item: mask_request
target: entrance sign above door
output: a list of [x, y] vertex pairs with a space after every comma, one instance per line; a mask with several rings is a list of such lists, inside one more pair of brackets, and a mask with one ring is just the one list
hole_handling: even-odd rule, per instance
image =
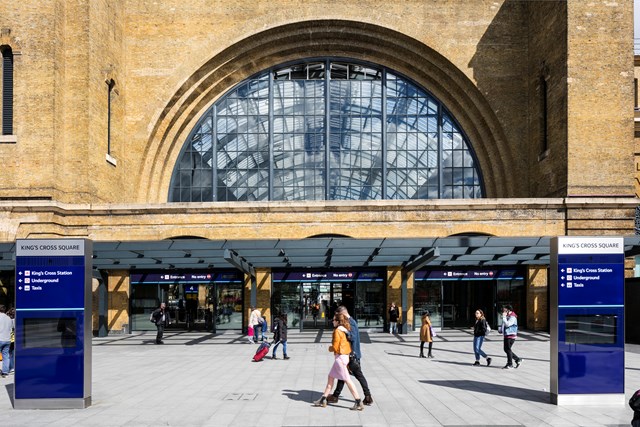
[[273, 272], [273, 282], [336, 282], [365, 281], [385, 281], [385, 271], [373, 270], [360, 271], [348, 270], [334, 270], [332, 271], [295, 271]]
[[418, 270], [414, 275], [414, 280], [508, 280], [523, 279], [523, 275], [521, 271], [512, 269], [471, 270], [453, 269], [447, 269], [445, 270]]
[[178, 271], [170, 272], [164, 271], [138, 272], [130, 274], [130, 284], [173, 284], [202, 283], [235, 283], [243, 281], [243, 276], [241, 272], [237, 271], [214, 271], [209, 270], [205, 271]]

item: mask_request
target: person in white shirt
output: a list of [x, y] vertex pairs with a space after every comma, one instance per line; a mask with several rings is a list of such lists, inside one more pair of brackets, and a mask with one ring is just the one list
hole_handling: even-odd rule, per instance
[[0, 376], [4, 378], [9, 374], [10, 366], [10, 355], [11, 333], [14, 327], [14, 320], [9, 317], [6, 313], [7, 309], [4, 305], [0, 305], [0, 351], [2, 355], [2, 368], [0, 374]]
[[260, 311], [255, 306], [251, 306], [251, 311], [249, 319], [249, 326], [253, 328], [255, 341], [249, 336], [249, 342], [258, 342], [258, 337], [260, 336], [262, 327], [262, 315]]

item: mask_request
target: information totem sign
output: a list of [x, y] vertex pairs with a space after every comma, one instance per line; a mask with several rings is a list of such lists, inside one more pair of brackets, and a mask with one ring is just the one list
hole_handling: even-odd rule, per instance
[[624, 387], [624, 241], [622, 237], [558, 237], [551, 239], [551, 273], [550, 304], [551, 362], [550, 385], [552, 403], [559, 405], [625, 404]]
[[16, 240], [16, 312], [14, 409], [62, 409], [85, 408], [91, 405], [91, 297], [92, 241], [85, 239], [63, 239], [35, 240]]

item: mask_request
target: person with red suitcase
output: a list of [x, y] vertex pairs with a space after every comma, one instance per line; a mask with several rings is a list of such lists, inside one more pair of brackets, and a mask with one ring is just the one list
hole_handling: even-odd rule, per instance
[[268, 354], [271, 345], [272, 344], [267, 341], [265, 341], [261, 343], [252, 359], [253, 362], [258, 362], [262, 361], [266, 354]]

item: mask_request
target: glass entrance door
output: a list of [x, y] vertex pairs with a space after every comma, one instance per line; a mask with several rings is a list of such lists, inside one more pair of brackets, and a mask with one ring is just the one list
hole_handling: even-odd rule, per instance
[[271, 306], [273, 315], [283, 314], [285, 316], [288, 328], [300, 328], [301, 313], [304, 309], [301, 300], [301, 284], [297, 283], [291, 283], [282, 282], [275, 284], [272, 294]]
[[272, 297], [272, 307], [274, 315], [280, 312], [286, 313], [289, 327], [304, 329], [320, 329], [332, 327], [331, 320], [338, 306], [343, 304], [361, 327], [377, 327], [382, 328], [384, 324], [384, 282], [379, 282], [304, 282], [300, 283], [276, 283]]
[[239, 271], [221, 270], [217, 271], [203, 270], [167, 271], [159, 270], [157, 271], [138, 271], [130, 274], [131, 292], [131, 331], [154, 330], [156, 326], [149, 321], [150, 314], [163, 302], [167, 304], [172, 323], [168, 328], [181, 330], [215, 332], [220, 329], [242, 330], [244, 277]]
[[332, 327], [331, 320], [338, 306], [344, 305], [351, 314], [355, 316], [356, 287], [356, 283], [352, 282], [344, 283], [302, 283], [301, 288], [302, 293], [301, 298], [303, 308], [301, 313], [302, 323], [302, 329], [315, 329], [327, 327]]
[[430, 315], [430, 319], [434, 328], [443, 328], [442, 320], [443, 316], [442, 303], [442, 281], [416, 281], [414, 295], [414, 328], [419, 329], [422, 324], [422, 316], [424, 312], [429, 311]]
[[453, 281], [444, 283], [443, 290], [443, 315], [444, 327], [472, 327], [475, 321], [475, 311], [480, 308], [486, 313], [491, 313], [493, 309], [493, 305], [495, 290], [494, 281], [486, 280], [475, 281], [469, 280], [462, 280], [460, 281]]
[[162, 293], [167, 295], [166, 299], [172, 321], [171, 328], [192, 331], [213, 331], [213, 319], [214, 305], [213, 284], [171, 284], [169, 285], [161, 285]]
[[242, 283], [227, 283], [225, 284], [169, 285], [167, 290], [170, 313], [174, 322], [174, 328], [190, 331], [199, 331], [216, 332], [220, 330], [242, 330]]
[[324, 328], [327, 324], [327, 317], [329, 310], [332, 292], [332, 288], [331, 284], [323, 283], [301, 283], [301, 299], [302, 311], [301, 315], [302, 323], [302, 329], [311, 329]]
[[214, 300], [215, 326], [216, 330], [242, 330], [243, 301], [242, 297], [243, 283], [230, 283], [228, 284], [216, 284], [214, 295]]

